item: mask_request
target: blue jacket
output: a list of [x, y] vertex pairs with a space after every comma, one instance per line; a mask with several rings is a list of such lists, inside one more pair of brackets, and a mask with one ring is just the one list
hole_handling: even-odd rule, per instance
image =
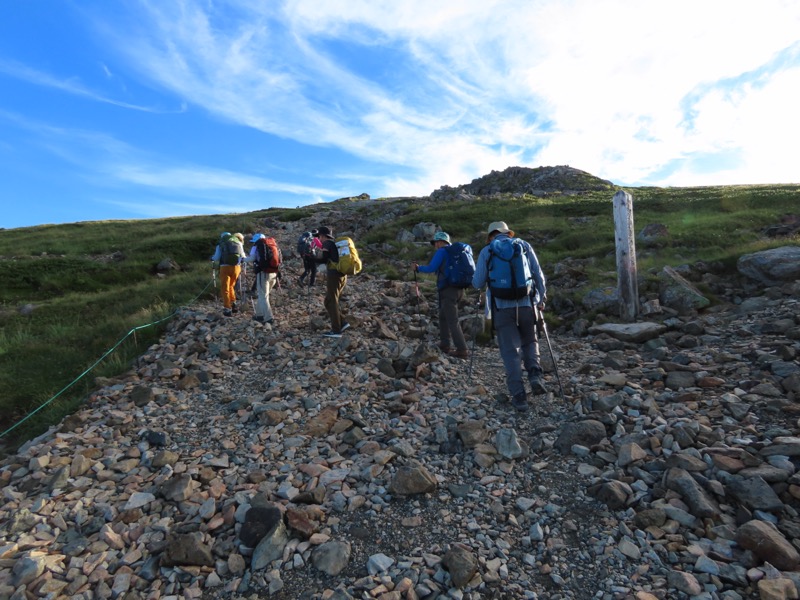
[[418, 271], [422, 273], [437, 273], [437, 288], [440, 289], [446, 287], [445, 282], [445, 276], [444, 272], [447, 264], [447, 252], [443, 246], [436, 251], [428, 265], [419, 265]]
[[[535, 253], [533, 249], [528, 242], [521, 240], [525, 247], [529, 260], [529, 265], [533, 280], [533, 290], [532, 294], [534, 304], [539, 304], [545, 301], [546, 295], [545, 278]], [[481, 250], [476, 263], [476, 268], [472, 284], [476, 289], [481, 289], [487, 284], [489, 255], [489, 244]], [[531, 296], [517, 300], [495, 299], [495, 305], [498, 309], [511, 308], [522, 306], [531, 306]], [[491, 306], [491, 295], [487, 289], [487, 306]], [[498, 234], [495, 239], [509, 238], [508, 234]]]

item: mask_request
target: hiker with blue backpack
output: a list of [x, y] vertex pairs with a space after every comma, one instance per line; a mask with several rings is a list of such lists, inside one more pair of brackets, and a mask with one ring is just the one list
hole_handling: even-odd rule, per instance
[[475, 267], [471, 247], [463, 242], [451, 243], [450, 237], [445, 231], [436, 232], [430, 243], [437, 249], [428, 265], [413, 264], [414, 272], [429, 273], [437, 273], [437, 282], [439, 310], [440, 349], [445, 353], [458, 358], [467, 358], [470, 354], [459, 321], [458, 303], [463, 299], [465, 288], [471, 286]]
[[475, 288], [482, 289], [487, 286], [487, 303], [490, 308], [493, 327], [497, 334], [498, 345], [506, 374], [506, 381], [513, 407], [521, 413], [529, 410], [528, 398], [523, 379], [522, 368], [524, 367], [533, 395], [546, 394], [547, 390], [543, 383], [536, 329], [535, 308], [542, 312], [546, 299], [545, 278], [533, 248], [528, 242], [515, 237], [505, 222], [493, 222], [488, 227], [487, 244], [479, 254], [472, 283]]
[[275, 321], [270, 302], [270, 292], [280, 279], [280, 269], [282, 262], [282, 253], [274, 238], [269, 237], [262, 233], [257, 233], [252, 236], [251, 243], [253, 244], [249, 256], [243, 260], [248, 263], [253, 263], [256, 276], [257, 299], [254, 318], [257, 322], [271, 324]]

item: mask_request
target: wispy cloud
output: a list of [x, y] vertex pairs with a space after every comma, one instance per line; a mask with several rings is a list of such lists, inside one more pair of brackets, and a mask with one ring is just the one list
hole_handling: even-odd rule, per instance
[[[166, 110], [133, 104], [111, 98], [103, 95], [90, 89], [74, 78], [60, 79], [55, 76], [29, 67], [14, 61], [0, 59], [0, 73], [37, 85], [54, 89], [77, 96], [127, 109], [151, 113], [163, 114], [179, 112], [181, 110]], [[102, 68], [107, 75], [111, 76], [110, 71], [103, 64]]]
[[196, 166], [163, 168], [152, 164], [134, 163], [136, 164], [114, 163], [107, 168], [107, 172], [119, 181], [164, 190], [177, 190], [210, 192], [229, 191], [259, 192], [283, 192], [296, 195], [329, 196], [336, 194], [335, 190], [293, 184], [220, 169]]
[[[288, 205], [304, 204], [345, 195], [343, 190], [299, 184], [211, 166], [180, 163], [165, 156], [157, 156], [132, 146], [105, 133], [53, 126], [11, 112], [0, 110], [0, 119], [26, 131], [30, 141], [73, 166], [73, 174], [91, 183], [95, 188], [110, 190], [109, 197], [115, 198], [112, 203], [145, 216], [166, 216], [197, 208], [199, 213], [220, 212], [221, 204], [228, 211], [257, 209], [271, 203], [263, 196], [272, 192], [282, 195]], [[130, 196], [144, 198], [137, 201], [119, 199], [120, 189]], [[152, 195], [160, 199], [155, 203], [150, 199]]]
[[[798, 67], [797, 53], [790, 51], [800, 30], [800, 12], [793, 2], [771, 3], [770, 10], [743, 0], [678, 1], [666, 3], [519, 0], [428, 3], [422, 0], [378, 4], [362, 0], [319, 3], [311, 0], [290, 0], [281, 3], [233, 2], [226, 4], [239, 18], [222, 20], [204, 3], [143, 3], [146, 21], [135, 35], [118, 42], [144, 76], [221, 118], [306, 144], [335, 147], [369, 161], [408, 167], [408, 175], [394, 180], [410, 193], [426, 193], [442, 183], [455, 184], [514, 162], [531, 165], [568, 163], [626, 183], [636, 183], [661, 172], [664, 184], [673, 180], [666, 169], [678, 157], [754, 143], [754, 136], [721, 135], [719, 127], [701, 131], [684, 128], [687, 99], [705, 86], [710, 90], [747, 72], [759, 74], [758, 85], [740, 86], [736, 98], [703, 94], [690, 101], [694, 124], [707, 124], [721, 107], [731, 111], [769, 101], [765, 91]], [[385, 60], [382, 68], [366, 69], [369, 60]], [[738, 118], [753, 125], [759, 118], [749, 113]], [[773, 112], [783, 106], [763, 106]]]

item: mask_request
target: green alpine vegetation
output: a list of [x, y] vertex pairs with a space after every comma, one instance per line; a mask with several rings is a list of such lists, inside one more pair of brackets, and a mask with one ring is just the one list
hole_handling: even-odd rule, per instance
[[[485, 242], [485, 229], [490, 221], [502, 220], [533, 245], [547, 275], [560, 260], [591, 258], [587, 275], [591, 286], [615, 284], [615, 256], [612, 199], [617, 187], [582, 172], [579, 185], [565, 183], [563, 171], [549, 178], [537, 172], [535, 183], [525, 172], [525, 184], [571, 188], [569, 192], [546, 188], [544, 192], [508, 191], [508, 172], [493, 173], [461, 189], [443, 188], [428, 198], [351, 199], [293, 209], [277, 208], [242, 214], [143, 220], [86, 222], [0, 230], [0, 433], [5, 432], [29, 413], [37, 413], [0, 440], [7, 451], [18, 446], [74, 410], [96, 386], [95, 377], [114, 377], [127, 371], [142, 352], [158, 338], [168, 317], [183, 304], [214, 298], [210, 260], [220, 231], [251, 233], [264, 230], [264, 223], [286, 223], [309, 219], [314, 225], [331, 224], [337, 233], [352, 228], [366, 274], [385, 278], [411, 280], [410, 261], [428, 262], [430, 245], [396, 241], [398, 232], [422, 222], [436, 222], [456, 240], [471, 243], [476, 254]], [[762, 231], [800, 207], [800, 185], [678, 188], [626, 188], [633, 197], [636, 233], [649, 224], [662, 223], [670, 233], [657, 247], [638, 246], [640, 271], [700, 261], [720, 261], [733, 272], [737, 258], [746, 253], [799, 242], [799, 237], [770, 239]], [[180, 269], [158, 273], [155, 265], [169, 257]], [[554, 293], [580, 294], [581, 290], [550, 290]], [[96, 363], [86, 377], [64, 389]], [[58, 399], [37, 410], [55, 395]], [[286, 269], [298, 268], [295, 260]]]

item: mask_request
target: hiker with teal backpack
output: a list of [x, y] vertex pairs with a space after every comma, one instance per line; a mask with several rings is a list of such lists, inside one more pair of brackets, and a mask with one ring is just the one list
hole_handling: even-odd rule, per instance
[[236, 284], [241, 271], [240, 262], [245, 256], [241, 240], [237, 237], [227, 232], [222, 232], [214, 254], [211, 258], [214, 268], [219, 268], [221, 295], [223, 303], [223, 316], [229, 316], [238, 311], [236, 292]]
[[457, 358], [466, 358], [470, 355], [459, 321], [458, 303], [463, 299], [464, 289], [471, 286], [475, 268], [471, 246], [458, 242], [452, 244], [449, 235], [445, 232], [441, 231], [436, 233], [430, 243], [437, 249], [428, 265], [413, 264], [414, 272], [429, 273], [437, 273], [437, 282], [439, 310], [440, 350]]
[[528, 412], [529, 406], [522, 371], [524, 366], [533, 395], [546, 394], [547, 390], [543, 382], [535, 324], [534, 307], [542, 312], [546, 299], [545, 278], [533, 248], [528, 242], [515, 237], [505, 222], [494, 222], [488, 227], [487, 244], [481, 251], [476, 262], [476, 271], [472, 281], [474, 288], [481, 289], [487, 286], [487, 303], [490, 307], [492, 320], [506, 374], [506, 381], [513, 407], [520, 412]]
[[274, 238], [269, 237], [262, 233], [257, 233], [252, 236], [251, 243], [253, 244], [249, 254], [245, 261], [254, 264], [254, 271], [256, 275], [256, 283], [257, 299], [254, 319], [259, 322], [271, 324], [275, 321], [270, 302], [270, 293], [274, 286], [278, 283], [282, 261], [282, 253]]

